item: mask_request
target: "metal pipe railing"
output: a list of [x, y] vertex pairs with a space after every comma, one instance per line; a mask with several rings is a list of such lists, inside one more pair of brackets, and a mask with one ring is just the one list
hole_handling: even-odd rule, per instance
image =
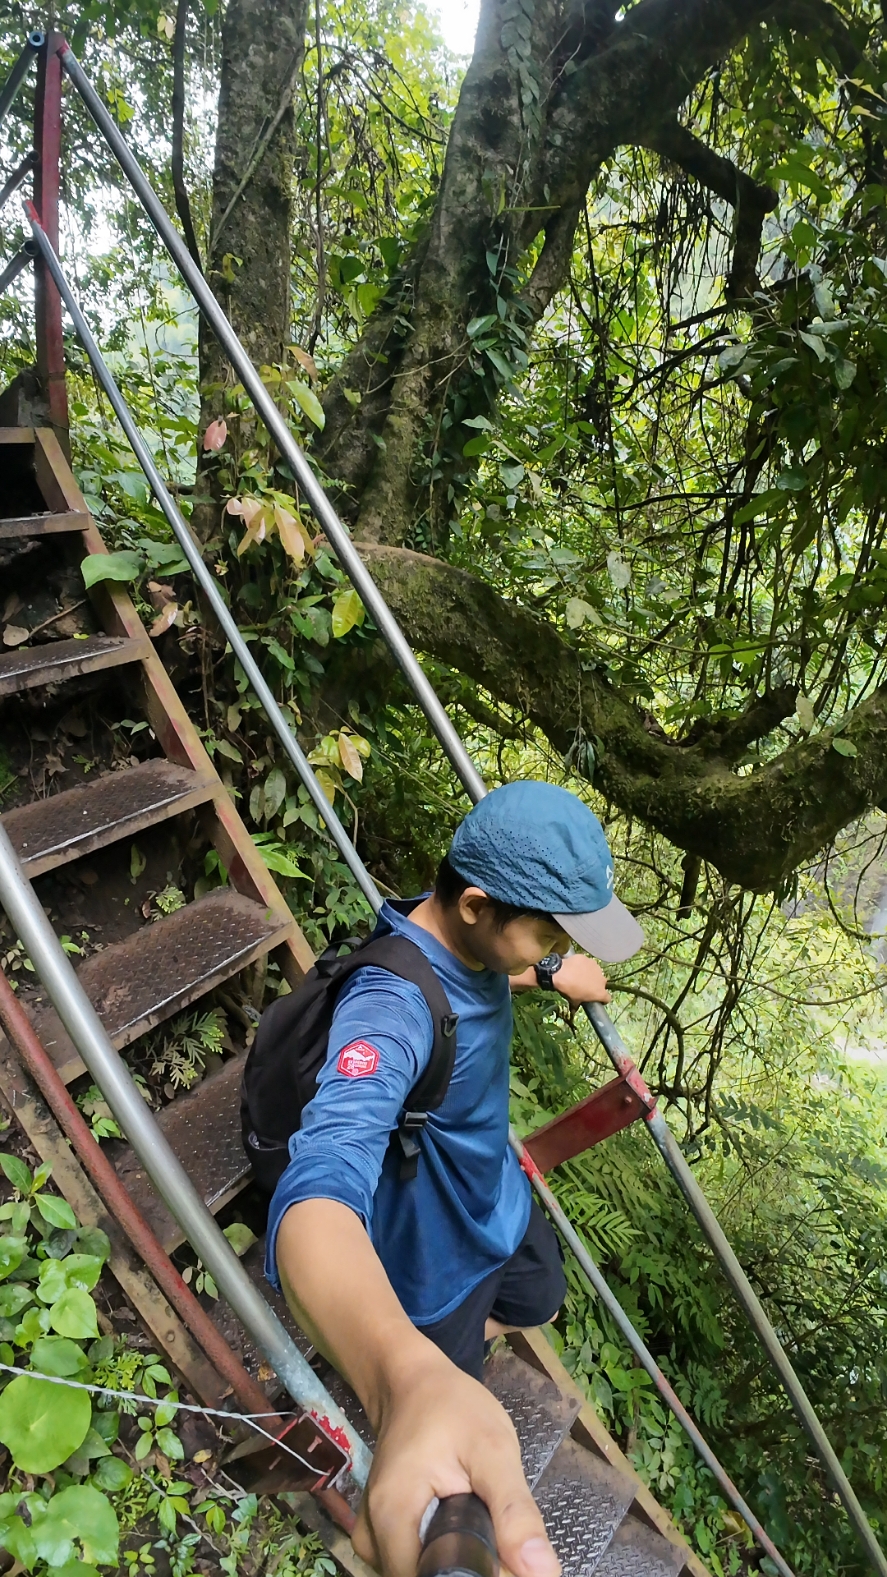
[[5, 291], [34, 259], [33, 243], [26, 242], [24, 246], [10, 260], [0, 275], [0, 295]]
[[28, 34], [24, 48], [15, 63], [0, 92], [0, 124], [2, 122], [12, 105], [19, 91], [30, 66], [38, 51], [45, 44], [45, 34], [39, 30], [35, 30]]
[[273, 440], [290, 467], [315, 516], [414, 691], [447, 756], [472, 798], [480, 798], [486, 790], [456, 731], [319, 481], [224, 313], [108, 111], [66, 42], [60, 49], [61, 62], [113, 152], [227, 356]]
[[795, 1577], [792, 1571], [716, 1457], [616, 1298], [585, 1245], [573, 1227], [543, 1175], [524, 1146], [512, 1131], [511, 1143], [532, 1186], [574, 1255], [587, 1281], [610, 1315], [628, 1345], [648, 1374], [657, 1373], [657, 1388], [727, 1499], [741, 1515], [764, 1551], [776, 1565], [783, 1577]]
[[[486, 788], [453, 725], [348, 534], [233, 329], [109, 113], [66, 42], [58, 47], [63, 66], [80, 94], [231, 363], [281, 455], [287, 461], [317, 519], [412, 688], [447, 757], [474, 803], [484, 796]], [[660, 1150], [759, 1337], [877, 1572], [887, 1577], [887, 1563], [863, 1509], [765, 1313], [751, 1289], [682, 1152], [660, 1116], [658, 1122], [648, 1123]], [[615, 1029], [602, 1007], [593, 1005], [588, 1015], [612, 1061]]]
[[0, 211], [6, 203], [33, 169], [39, 161], [39, 156], [34, 148], [25, 157], [11, 174], [0, 191]]
[[[321, 791], [310, 763], [293, 738], [278, 706], [244, 644], [213, 577], [203, 563], [198, 546], [163, 481], [77, 303], [74, 294], [55, 253], [30, 207], [29, 214], [36, 244], [69, 312], [95, 371], [131, 443], [147, 479], [207, 597], [208, 603], [231, 639], [236, 655], [243, 646], [250, 661], [249, 674], [257, 673], [261, 684], [256, 688], [267, 716], [280, 737], [287, 736], [296, 749], [288, 752], [301, 780], [316, 802]], [[513, 1130], [508, 1137], [524, 1168], [575, 1255], [592, 1292], [601, 1297], [641, 1363], [728, 1498], [776, 1562], [783, 1577], [794, 1576], [713, 1453], [606, 1283]], [[331, 818], [330, 833], [339, 850], [359, 879], [376, 914], [382, 906], [381, 896], [338, 818]]]
[[377, 911], [381, 903], [377, 890], [311, 768], [220, 592], [217, 583], [168, 488], [97, 345], [32, 203], [25, 204], [35, 244], [66, 306], [102, 386], [157, 500], [230, 646], [261, 703], [287, 757], [294, 766], [363, 893]]
[[159, 1195], [212, 1276], [223, 1296], [260, 1348], [291, 1395], [321, 1423], [341, 1432], [351, 1458], [351, 1471], [358, 1484], [366, 1481], [372, 1454], [325, 1388], [250, 1278], [147, 1105], [82, 986], [18, 860], [9, 836], [0, 824], [0, 900], [68, 1034]]

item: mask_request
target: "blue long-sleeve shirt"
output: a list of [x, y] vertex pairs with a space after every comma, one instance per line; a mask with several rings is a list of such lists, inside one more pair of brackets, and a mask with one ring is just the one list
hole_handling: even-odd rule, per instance
[[404, 1183], [399, 1176], [399, 1154], [388, 1144], [407, 1096], [430, 1060], [433, 1038], [432, 1017], [419, 988], [373, 965], [355, 972], [339, 995], [317, 1093], [302, 1114], [302, 1126], [290, 1141], [290, 1162], [272, 1198], [268, 1224], [266, 1274], [277, 1287], [276, 1238], [281, 1219], [290, 1205], [314, 1198], [330, 1198], [351, 1208], [363, 1221], [405, 1311], [417, 1326], [430, 1324], [450, 1313], [482, 1279], [512, 1256], [526, 1231], [530, 1209], [530, 1188], [508, 1143], [508, 1075], [512, 1020], [509, 979], [490, 970], [471, 971], [430, 934], [407, 918], [413, 902], [383, 905], [375, 934], [400, 933], [419, 946], [432, 964], [459, 1019], [454, 1070], [446, 1096], [419, 1138], [421, 1153], [417, 1177]]

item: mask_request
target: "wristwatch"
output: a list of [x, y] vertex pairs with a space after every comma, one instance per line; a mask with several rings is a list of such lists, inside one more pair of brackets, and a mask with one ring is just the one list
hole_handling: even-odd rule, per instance
[[534, 966], [537, 983], [542, 989], [551, 990], [556, 989], [553, 976], [560, 968], [563, 961], [560, 954], [553, 952], [546, 956]]

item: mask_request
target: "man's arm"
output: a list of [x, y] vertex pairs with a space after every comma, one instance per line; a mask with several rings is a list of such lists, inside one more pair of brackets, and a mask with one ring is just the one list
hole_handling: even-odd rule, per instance
[[501, 1560], [517, 1577], [558, 1577], [560, 1567], [524, 1478], [516, 1434], [504, 1409], [481, 1384], [458, 1370], [406, 1317], [360, 1219], [344, 1204], [317, 1197], [288, 1208], [277, 1236], [277, 1264], [286, 1298], [300, 1325], [349, 1382], [367, 1411], [377, 1442], [372, 1470], [353, 1539], [356, 1551], [389, 1577], [414, 1577], [419, 1551], [418, 1525], [431, 1499], [472, 1490], [486, 1502], [493, 1519]]
[[[611, 1000], [607, 987], [606, 977], [597, 962], [586, 955], [578, 953], [571, 953], [563, 958], [561, 965], [552, 978], [556, 990], [565, 996], [574, 1008], [591, 1001], [607, 1003]], [[534, 968], [530, 968], [520, 974], [508, 977], [512, 993], [518, 993], [535, 988], [537, 984]]]

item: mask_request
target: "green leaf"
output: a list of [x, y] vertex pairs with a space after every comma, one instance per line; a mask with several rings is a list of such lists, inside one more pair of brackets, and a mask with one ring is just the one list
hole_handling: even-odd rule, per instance
[[27, 1244], [25, 1238], [12, 1235], [0, 1236], [0, 1280], [4, 1279], [19, 1267], [26, 1254]]
[[133, 1472], [129, 1465], [116, 1456], [110, 1455], [99, 1461], [91, 1477], [93, 1482], [99, 1489], [112, 1493], [118, 1492], [127, 1487], [133, 1477]]
[[274, 768], [267, 776], [264, 786], [264, 806], [266, 819], [271, 820], [278, 810], [286, 795], [286, 780], [282, 771], [278, 768]]
[[156, 1438], [157, 1444], [167, 1457], [173, 1460], [184, 1460], [184, 1449], [179, 1439], [172, 1429], [163, 1427], [157, 1430]]
[[74, 1230], [78, 1225], [72, 1209], [65, 1199], [47, 1194], [41, 1193], [36, 1195], [35, 1202], [42, 1218], [54, 1227]]
[[598, 625], [602, 622], [600, 616], [595, 608], [583, 599], [574, 597], [568, 600], [565, 611], [568, 628], [575, 629], [580, 627], [583, 623], [588, 622]]
[[144, 550], [148, 567], [162, 569], [164, 575], [170, 576], [188, 571], [190, 567], [177, 542], [158, 542], [144, 536], [139, 541], [139, 546]]
[[43, 1374], [67, 1378], [77, 1377], [90, 1367], [83, 1349], [67, 1337], [42, 1336], [35, 1342], [31, 1354], [31, 1368]]
[[238, 1257], [242, 1256], [252, 1244], [257, 1241], [256, 1235], [243, 1222], [234, 1222], [224, 1229], [224, 1234], [233, 1248]]
[[0, 1167], [7, 1178], [18, 1192], [24, 1195], [29, 1194], [32, 1184], [32, 1175], [27, 1165], [16, 1156], [8, 1154], [0, 1154]]
[[107, 1235], [100, 1227], [83, 1227], [78, 1231], [77, 1238], [78, 1247], [81, 1253], [99, 1260], [102, 1265], [109, 1259], [111, 1250], [110, 1241]]
[[84, 1254], [70, 1254], [62, 1260], [46, 1260], [40, 1268], [38, 1280], [37, 1297], [46, 1304], [55, 1303], [67, 1289], [75, 1287], [88, 1291], [95, 1287], [101, 1273], [102, 1261], [96, 1256]]
[[87, 589], [102, 581], [126, 582], [134, 582], [142, 572], [144, 561], [141, 555], [131, 550], [122, 550], [111, 554], [93, 554], [84, 559], [80, 565], [84, 583]]
[[464, 445], [462, 452], [464, 457], [474, 457], [485, 453], [490, 447], [490, 440], [488, 436], [482, 433], [476, 437], [468, 440]]
[[[100, 1577], [98, 1570], [93, 1564], [74, 1559], [53, 1568], [54, 1577]], [[125, 1463], [120, 1465], [125, 1467]]]
[[841, 755], [848, 758], [855, 758], [858, 754], [858, 747], [851, 741], [839, 736], [833, 739], [832, 744], [832, 748]]
[[88, 1393], [27, 1375], [15, 1378], [0, 1397], [0, 1441], [7, 1446], [17, 1467], [29, 1473], [48, 1473], [58, 1466], [83, 1442], [89, 1429], [92, 1408]]
[[75, 1552], [75, 1539], [80, 1542], [84, 1559], [95, 1563], [116, 1566], [118, 1557], [119, 1529], [117, 1516], [107, 1497], [92, 1485], [73, 1485], [52, 1496], [43, 1519], [34, 1523], [33, 1532], [38, 1555], [53, 1568], [71, 1559]]
[[58, 1334], [75, 1339], [82, 1339], [99, 1336], [95, 1304], [87, 1291], [77, 1287], [71, 1287], [50, 1308], [50, 1325]]
[[34, 1294], [31, 1288], [18, 1283], [8, 1283], [0, 1289], [0, 1318], [10, 1318], [16, 1315], [34, 1299]]
[[288, 386], [298, 404], [304, 413], [318, 429], [322, 430], [325, 425], [325, 416], [322, 405], [313, 390], [306, 384], [300, 381], [291, 381]]
[[820, 337], [803, 331], [799, 331], [799, 337], [815, 354], [820, 363], [826, 360], [826, 350]]
[[834, 369], [836, 382], [839, 389], [844, 390], [848, 389], [854, 380], [857, 368], [855, 363], [844, 357], [839, 357]]
[[365, 611], [357, 590], [351, 589], [337, 596], [333, 606], [331, 627], [333, 636], [338, 639], [343, 637], [355, 626], [363, 623]]

